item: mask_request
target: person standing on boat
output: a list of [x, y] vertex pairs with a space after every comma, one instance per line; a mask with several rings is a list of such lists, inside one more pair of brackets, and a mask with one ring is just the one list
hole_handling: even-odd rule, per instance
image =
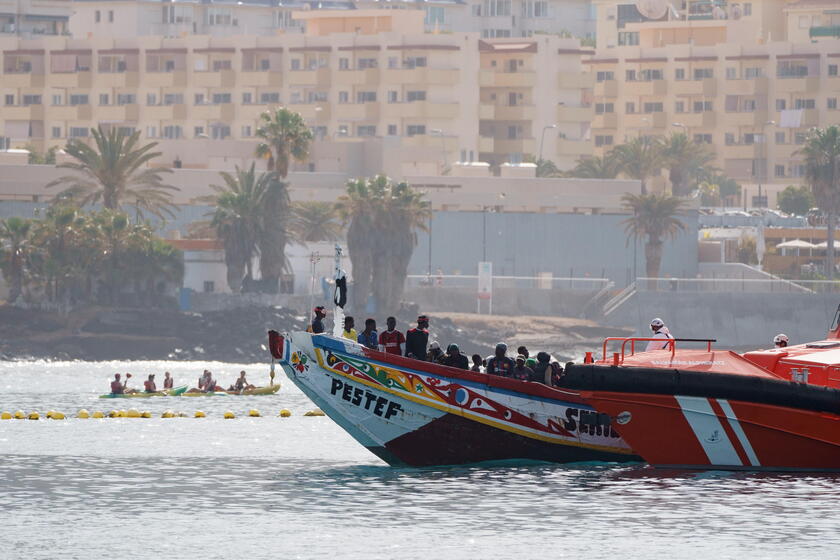
[[781, 333], [774, 336], [774, 346], [777, 348], [784, 348], [788, 346], [789, 340], [787, 335]]
[[144, 391], [147, 393], [153, 393], [157, 392], [156, 384], [154, 380], [155, 374], [150, 374], [147, 379], [144, 383]]
[[651, 329], [653, 332], [652, 338], [657, 339], [649, 341], [645, 351], [659, 350], [669, 348], [670, 343], [667, 341], [674, 338], [670, 333], [669, 329], [665, 326], [663, 320], [660, 318], [654, 318], [650, 324]]
[[392, 316], [386, 319], [386, 324], [387, 330], [380, 333], [378, 342], [381, 349], [385, 352], [390, 354], [403, 355], [402, 346], [406, 341], [405, 337], [400, 331], [396, 330], [396, 318]]
[[378, 344], [379, 338], [376, 329], [376, 321], [372, 318], [365, 319], [365, 329], [358, 336], [357, 341], [364, 346], [371, 349], [376, 350], [378, 349]]
[[429, 325], [429, 321], [428, 317], [424, 315], [419, 315], [417, 321], [417, 327], [407, 331], [406, 336], [406, 356], [422, 361], [426, 359], [429, 334], [428, 329]]
[[166, 371], [165, 373], [165, 377], [163, 387], [165, 389], [172, 389], [174, 385], [174, 378], [172, 377], [171, 376], [170, 372]]
[[355, 325], [353, 316], [346, 316], [344, 322], [344, 327], [342, 335], [344, 339], [348, 339], [354, 342], [358, 342], [358, 334], [354, 327]]
[[324, 333], [325, 329], [324, 327], [323, 320], [326, 316], [325, 306], [318, 306], [313, 309], [314, 317], [308, 331], [314, 334], [319, 334]]
[[429, 345], [429, 349], [426, 357], [426, 361], [431, 362], [438, 363], [442, 363], [442, 361], [445, 356], [437, 341], [432, 341]]
[[517, 354], [520, 355], [524, 356], [524, 357], [527, 361], [530, 355], [528, 349], [523, 345], [521, 345], [521, 346], [517, 348]]
[[462, 354], [457, 344], [453, 343], [448, 346], [446, 355], [443, 358], [442, 363], [445, 365], [465, 370], [469, 369], [469, 361], [466, 355]]
[[514, 367], [511, 371], [511, 377], [518, 380], [526, 381], [530, 381], [534, 375], [534, 371], [525, 365], [526, 357], [520, 353], [516, 358]]
[[478, 372], [480, 373], [484, 371], [483, 369], [484, 361], [480, 354], [472, 354], [472, 365], [470, 371], [474, 372]]
[[486, 369], [486, 373], [504, 377], [511, 377], [511, 373], [515, 365], [514, 361], [506, 355], [507, 350], [507, 346], [505, 343], [501, 342], [496, 345], [494, 356], [487, 361]]

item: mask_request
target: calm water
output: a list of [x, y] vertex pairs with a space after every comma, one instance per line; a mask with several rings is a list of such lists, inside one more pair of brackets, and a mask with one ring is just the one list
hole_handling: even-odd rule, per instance
[[[264, 380], [266, 366], [145, 362], [141, 363], [0, 363], [0, 410], [106, 410], [133, 406], [158, 414], [167, 409], [207, 412], [209, 418], [0, 421], [0, 558], [344, 558], [623, 558], [837, 558], [840, 554], [840, 477], [662, 472], [641, 467], [529, 465], [435, 469], [392, 469], [355, 443], [327, 418], [301, 416], [313, 406], [284, 377], [282, 390], [275, 396], [117, 401], [98, 399], [113, 372], [129, 370], [136, 374], [169, 369], [179, 382], [193, 381], [208, 366], [226, 383], [244, 366], [253, 382]], [[221, 420], [222, 412], [229, 409], [240, 415], [256, 407], [267, 417]], [[284, 406], [295, 413], [290, 419], [275, 417]]]

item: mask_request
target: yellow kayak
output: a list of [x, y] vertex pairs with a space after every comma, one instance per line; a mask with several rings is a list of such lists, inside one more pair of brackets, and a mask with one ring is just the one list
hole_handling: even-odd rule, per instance
[[280, 388], [280, 384], [279, 383], [264, 387], [257, 387], [253, 389], [248, 389], [241, 391], [227, 391], [205, 392], [184, 392], [181, 396], [192, 397], [223, 396], [231, 395], [238, 396], [248, 396], [269, 395], [278, 392]]
[[182, 395], [187, 390], [187, 386], [185, 385], [166, 390], [151, 393], [145, 392], [140, 392], [117, 394], [112, 393], [101, 395], [98, 398], [145, 398], [154, 397], [177, 396]]

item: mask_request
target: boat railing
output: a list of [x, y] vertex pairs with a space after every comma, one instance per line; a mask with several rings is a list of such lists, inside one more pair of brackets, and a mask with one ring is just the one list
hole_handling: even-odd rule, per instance
[[[604, 339], [602, 353], [602, 361], [607, 361], [607, 348], [609, 343], [621, 341], [621, 348], [620, 352], [613, 353], [613, 364], [617, 365], [623, 362], [626, 356], [631, 356], [635, 355], [635, 342], [649, 342], [653, 341], [660, 342], [666, 342], [673, 358], [677, 342], [701, 342], [706, 343], [707, 351], [711, 353], [712, 345], [717, 339], [693, 338], [671, 338], [667, 339], [648, 337], [609, 337]], [[627, 353], [627, 344], [630, 343], [629, 355]]]

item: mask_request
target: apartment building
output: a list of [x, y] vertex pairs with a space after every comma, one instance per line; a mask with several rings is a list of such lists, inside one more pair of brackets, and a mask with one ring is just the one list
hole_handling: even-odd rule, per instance
[[71, 0], [0, 0], [0, 37], [9, 36], [28, 38], [32, 37], [65, 35], [69, 34], [69, 20], [72, 13]]
[[[764, 204], [764, 195], [800, 181], [804, 171], [798, 151], [811, 127], [840, 123], [838, 103], [840, 96], [840, 40], [786, 41], [787, 18], [794, 18], [798, 25], [797, 12], [784, 3], [775, 0], [718, 6], [716, 12], [700, 11], [707, 3], [688, 4], [688, 15], [667, 9], [660, 20], [648, 20], [632, 5], [599, 4], [599, 47], [596, 55], [585, 61], [595, 78], [593, 101], [595, 114], [592, 134], [597, 155], [617, 144], [640, 135], [663, 135], [681, 129], [697, 142], [712, 144], [717, 155], [717, 166], [730, 176], [741, 181], [756, 204]], [[809, 17], [808, 25], [824, 22]]]
[[303, 114], [316, 137], [312, 157], [303, 169], [322, 171], [384, 170], [395, 176], [446, 173], [456, 162], [485, 161], [497, 166], [540, 154], [567, 168], [580, 156], [591, 153], [589, 93], [592, 83], [582, 70], [582, 52], [576, 40], [545, 36], [533, 41], [481, 40], [476, 33], [423, 34], [423, 12], [416, 10], [296, 11], [295, 18], [306, 23], [306, 33], [220, 37], [191, 35], [179, 38], [145, 37], [108, 38], [95, 35], [88, 39], [51, 37], [29, 40], [0, 37], [3, 62], [0, 78], [0, 136], [6, 146], [20, 147], [29, 143], [41, 149], [88, 137], [90, 128], [100, 125], [141, 131], [143, 138], [158, 140], [169, 164], [181, 167], [228, 167], [251, 160], [259, 116], [268, 109], [285, 105]]

